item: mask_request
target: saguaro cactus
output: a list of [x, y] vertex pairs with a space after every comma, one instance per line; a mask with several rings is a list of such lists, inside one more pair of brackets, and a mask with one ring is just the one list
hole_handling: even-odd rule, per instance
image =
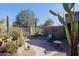
[[9, 17], [7, 15], [6, 19], [7, 25], [6, 24], [7, 28], [7, 36], [9, 33]]

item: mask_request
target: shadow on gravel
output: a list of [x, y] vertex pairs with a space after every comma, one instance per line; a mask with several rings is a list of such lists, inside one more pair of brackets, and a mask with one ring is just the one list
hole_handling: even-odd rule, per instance
[[67, 42], [65, 39], [63, 42], [63, 48], [64, 46], [63, 50], [61, 50], [55, 49], [53, 45], [47, 42], [47, 40], [43, 38], [44, 39], [40, 38], [42, 39], [36, 38], [30, 38], [29, 42], [27, 43], [29, 43], [36, 46], [40, 47], [45, 49], [44, 53], [47, 54], [47, 53], [51, 53], [51, 51], [56, 51], [62, 53], [66, 53], [67, 54], [68, 47]]

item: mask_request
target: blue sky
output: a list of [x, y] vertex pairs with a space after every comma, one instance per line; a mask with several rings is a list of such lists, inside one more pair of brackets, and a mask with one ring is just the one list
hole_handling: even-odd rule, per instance
[[[44, 3], [45, 4], [39, 3], [40, 4], [36, 3], [38, 4], [30, 3], [24, 3], [26, 4], [22, 3], [18, 3], [14, 4], [11, 3], [7, 4], [9, 3], [5, 4], [0, 4], [0, 19], [5, 18], [8, 14], [9, 18], [10, 24], [10, 27], [15, 20], [16, 20], [16, 16], [21, 10], [25, 9], [29, 9], [33, 11], [34, 11], [34, 12], [36, 16], [39, 20], [38, 25], [42, 24], [49, 18], [50, 18], [54, 21], [54, 25], [57, 26], [62, 24], [58, 21], [57, 17], [53, 16], [49, 11], [50, 9], [56, 11], [58, 11], [62, 16], [64, 13], [64, 9], [63, 11], [62, 5], [57, 3], [58, 4], [54, 3], [50, 3], [52, 4], [48, 3], [49, 4]], [[75, 6], [76, 11], [79, 11], [79, 6], [77, 3]]]

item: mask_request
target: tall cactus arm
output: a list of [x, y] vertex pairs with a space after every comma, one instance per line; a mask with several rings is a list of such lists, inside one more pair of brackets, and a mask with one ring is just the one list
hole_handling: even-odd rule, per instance
[[64, 9], [66, 12], [70, 12], [73, 7], [74, 7], [75, 3], [62, 3], [62, 5]]
[[69, 8], [70, 10], [74, 7], [75, 3], [69, 3]]
[[59, 20], [63, 25], [65, 29], [66, 35], [69, 45], [71, 45], [71, 43], [70, 39], [71, 39], [69, 31], [66, 23], [65, 22], [65, 18], [60, 16], [58, 13], [58, 18]]
[[65, 28], [66, 35], [69, 45], [71, 45], [71, 37], [67, 26], [64, 26]]
[[55, 16], [58, 16], [58, 14], [51, 10], [48, 11]]
[[62, 3], [62, 5], [65, 11], [67, 12], [71, 11], [70, 10], [68, 6], [69, 6], [69, 3]]
[[54, 12], [51, 10], [50, 9], [50, 13], [51, 13], [56, 16], [58, 17], [58, 19], [61, 23], [61, 25], [62, 23], [65, 29], [66, 35], [69, 45], [71, 45], [71, 43], [70, 39], [71, 39], [69, 31], [67, 26], [65, 22], [65, 17], [60, 16], [59, 12], [58, 14]]
[[61, 24], [66, 25], [64, 21], [64, 17], [61, 17], [60, 14], [55, 12], [51, 10], [49, 10], [50, 13], [56, 16], [58, 16], [58, 18], [61, 23]]
[[63, 24], [65, 27], [66, 25], [66, 24], [64, 20], [64, 17], [60, 16], [59, 12], [58, 14], [58, 18], [62, 25]]

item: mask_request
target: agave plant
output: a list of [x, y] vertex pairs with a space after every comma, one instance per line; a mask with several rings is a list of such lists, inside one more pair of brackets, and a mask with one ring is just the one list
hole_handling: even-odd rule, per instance
[[[50, 11], [53, 15], [57, 16], [59, 20], [63, 25], [65, 28], [65, 30], [67, 38], [68, 41], [70, 46], [70, 50], [68, 51], [70, 51], [70, 55], [76, 55], [77, 45], [76, 41], [75, 41], [77, 37], [74, 37], [77, 36], [75, 32], [75, 35], [74, 34], [74, 23], [73, 19], [74, 21], [72, 9], [73, 8], [75, 4], [73, 3], [63, 3], [62, 5], [64, 9], [68, 14], [70, 19], [71, 27], [71, 33], [69, 33], [68, 27], [65, 21], [65, 17], [60, 16], [60, 14], [52, 11], [51, 9]], [[71, 35], [70, 36], [70, 34], [71, 34]]]

